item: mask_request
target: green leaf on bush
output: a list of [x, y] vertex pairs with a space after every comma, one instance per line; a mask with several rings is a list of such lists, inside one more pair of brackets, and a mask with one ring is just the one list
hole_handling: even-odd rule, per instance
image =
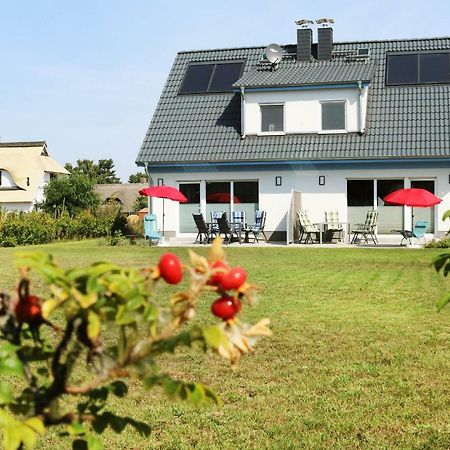
[[73, 288], [71, 292], [75, 299], [79, 303], [82, 308], [86, 309], [93, 305], [97, 300], [97, 293], [93, 292], [87, 294], [83, 294], [79, 291], [77, 289]]
[[218, 348], [222, 345], [226, 345], [228, 341], [221, 328], [216, 325], [211, 325], [213, 326], [208, 326], [203, 328], [203, 335], [206, 342], [208, 346], [214, 349]]
[[163, 381], [163, 389], [166, 394], [167, 395], [171, 398], [178, 396], [180, 391], [181, 385], [180, 381], [174, 379], [170, 377], [166, 376]]
[[144, 297], [140, 295], [131, 298], [129, 298], [125, 304], [125, 309], [130, 312], [136, 310], [142, 306], [145, 305], [146, 302]]
[[87, 320], [88, 320], [87, 331], [87, 332], [89, 339], [94, 340], [99, 336], [100, 332], [100, 319], [98, 315], [93, 311], [89, 309]]
[[97, 437], [92, 435], [88, 435], [86, 438], [88, 450], [103, 450], [103, 446], [101, 442]]
[[8, 356], [9, 355], [14, 354], [20, 347], [11, 343], [8, 342], [6, 343], [0, 347], [0, 359], [2, 359]]
[[5, 450], [16, 450], [20, 447], [21, 443], [20, 429], [15, 426], [6, 426], [2, 428], [3, 436], [3, 445]]
[[25, 425], [29, 427], [36, 432], [42, 434], [45, 432], [45, 429], [43, 421], [40, 418], [36, 417], [32, 417], [24, 422], [24, 426]]
[[444, 294], [444, 295], [439, 301], [437, 304], [437, 307], [438, 311], [439, 311], [450, 302], [450, 292], [448, 292]]
[[44, 318], [48, 319], [51, 313], [63, 303], [62, 299], [57, 299], [53, 298], [48, 300], [47, 300], [43, 303], [42, 308], [42, 315]]
[[0, 360], [0, 374], [5, 375], [9, 375], [21, 377], [24, 376], [24, 371], [23, 366], [21, 362], [18, 358], [11, 356]]
[[191, 386], [190, 393], [188, 397], [191, 402], [195, 405], [198, 406], [203, 403], [206, 399], [205, 389], [204, 388], [201, 384], [196, 383]]
[[0, 405], [5, 405], [11, 403], [13, 399], [11, 388], [8, 383], [7, 384], [4, 380], [0, 380]]
[[450, 258], [450, 254], [446, 253], [447, 254], [442, 254], [437, 257], [434, 259], [432, 264], [434, 265], [436, 271], [438, 272], [445, 266], [447, 262]]
[[83, 435], [86, 431], [84, 425], [78, 422], [75, 422], [67, 426], [67, 431], [70, 436], [76, 436]]
[[206, 398], [211, 400], [212, 401], [220, 408], [222, 407], [222, 402], [219, 396], [210, 388], [206, 386], [204, 386]]

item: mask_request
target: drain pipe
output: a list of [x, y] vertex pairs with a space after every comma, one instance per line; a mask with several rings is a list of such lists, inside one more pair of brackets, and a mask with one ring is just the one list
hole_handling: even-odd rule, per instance
[[362, 105], [363, 99], [362, 101], [363, 91], [364, 89], [362, 85], [362, 81], [360, 79], [358, 82], [358, 88], [359, 92], [358, 99], [358, 124], [359, 134], [361, 135], [365, 132], [365, 128], [363, 125], [363, 119], [364, 121], [363, 113], [363, 109]]
[[244, 139], [245, 139], [246, 135], [245, 130], [245, 91], [244, 87], [241, 87], [241, 138]]

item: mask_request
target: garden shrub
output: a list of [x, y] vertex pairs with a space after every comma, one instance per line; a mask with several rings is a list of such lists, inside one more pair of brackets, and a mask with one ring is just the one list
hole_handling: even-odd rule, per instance
[[426, 248], [450, 248], [450, 238], [448, 237], [438, 240], [434, 240], [434, 239], [426, 244], [425, 247]]
[[95, 213], [85, 210], [71, 218], [68, 213], [64, 212], [55, 217], [45, 212], [0, 212], [0, 246], [7, 247], [19, 245], [32, 245], [48, 243], [57, 240], [92, 238], [110, 236], [116, 232], [124, 233], [126, 224], [126, 220], [120, 209], [115, 206], [105, 205], [97, 209]]

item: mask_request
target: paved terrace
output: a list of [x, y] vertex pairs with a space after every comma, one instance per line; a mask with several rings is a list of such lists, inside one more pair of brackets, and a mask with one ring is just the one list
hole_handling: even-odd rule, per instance
[[[400, 246], [400, 242], [403, 237], [400, 234], [396, 235], [377, 235], [379, 244], [375, 246], [371, 240], [368, 245], [364, 243], [358, 244], [350, 244], [347, 238], [345, 242], [318, 244], [298, 244], [298, 243], [287, 245], [286, 242], [271, 242], [267, 243], [260, 239], [259, 243], [247, 243], [239, 244], [237, 241], [227, 245], [233, 247], [274, 247], [304, 247], [327, 248], [383, 248], [422, 248], [425, 240], [421, 239], [417, 243], [413, 241], [413, 245]], [[205, 244], [194, 244], [196, 234], [194, 233], [180, 237], [165, 238], [164, 242], [159, 244], [159, 246], [170, 247], [197, 247]], [[431, 235], [425, 239], [427, 243], [432, 240]]]

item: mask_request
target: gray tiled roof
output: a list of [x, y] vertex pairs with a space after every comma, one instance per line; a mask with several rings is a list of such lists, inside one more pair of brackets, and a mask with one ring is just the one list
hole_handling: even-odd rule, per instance
[[[177, 95], [187, 67], [190, 61], [246, 60], [242, 79], [251, 78], [258, 70], [264, 47], [195, 51], [178, 53], [160, 98], [137, 159], [138, 164], [149, 163], [153, 164], [250, 161], [294, 160], [367, 159], [439, 157], [450, 157], [450, 84], [434, 85], [386, 87], [384, 83], [386, 51], [416, 51], [450, 49], [450, 37], [410, 40], [334, 43], [334, 50], [353, 51], [364, 46], [371, 50], [370, 64], [354, 63], [365, 70], [373, 66], [373, 74], [369, 92], [366, 134], [360, 135], [355, 133], [343, 134], [300, 134], [281, 136], [251, 136], [241, 139], [240, 132], [240, 95], [232, 93]], [[289, 53], [295, 52], [295, 46], [284, 46]], [[331, 61], [330, 66], [335, 62], [336, 67], [343, 63]], [[313, 68], [321, 63], [310, 63]], [[281, 65], [275, 73], [284, 69]]]
[[256, 68], [256, 70], [248, 71], [238, 80], [236, 81], [235, 86], [242, 87], [293, 86], [332, 83], [339, 83], [363, 81], [370, 81], [372, 77], [374, 66], [363, 61], [354, 61], [350, 62], [342, 61], [318, 61], [314, 62], [298, 63], [293, 60], [291, 62], [281, 64], [279, 68], [273, 71], [267, 64]]

